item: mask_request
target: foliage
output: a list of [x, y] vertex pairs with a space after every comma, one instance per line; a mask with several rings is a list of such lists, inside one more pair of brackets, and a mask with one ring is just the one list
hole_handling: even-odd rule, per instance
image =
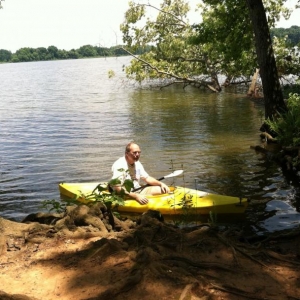
[[275, 28], [271, 29], [271, 35], [273, 39], [276, 35], [277, 38], [285, 38], [289, 47], [300, 46], [300, 27], [295, 25], [288, 28]]
[[270, 127], [277, 135], [277, 139], [279, 143], [283, 146], [300, 146], [300, 94], [291, 94], [287, 102], [288, 111], [284, 114], [280, 114], [278, 118], [272, 121], [268, 119], [266, 122]]
[[115, 72], [113, 70], [109, 70], [108, 72], [108, 76], [109, 78], [113, 78], [115, 76]]
[[292, 74], [298, 76], [300, 75], [300, 56], [299, 49], [296, 47], [288, 47], [288, 43], [287, 36], [282, 37], [284, 38], [279, 38], [275, 36], [273, 38], [273, 47], [274, 51], [276, 54], [276, 61], [277, 69], [279, 77], [283, 79], [288, 80], [286, 76]]
[[[54, 211], [58, 213], [64, 212], [67, 206], [74, 205], [83, 205], [81, 204], [89, 205], [93, 205], [100, 202], [105, 205], [108, 211], [111, 212], [112, 208], [120, 205], [124, 205], [124, 199], [126, 192], [128, 192], [133, 188], [133, 184], [132, 180], [125, 180], [122, 184], [119, 179], [113, 179], [106, 183], [102, 183], [98, 184], [92, 192], [88, 194], [81, 193], [72, 199], [64, 200], [63, 202], [54, 200], [46, 200], [42, 202], [42, 208], [50, 211]], [[113, 186], [116, 185], [121, 185], [122, 189], [120, 193], [117, 193], [113, 191], [109, 191], [109, 186]]]
[[[121, 30], [123, 34], [123, 40], [126, 45], [126, 50], [131, 54], [138, 48], [143, 48], [149, 45], [153, 45], [149, 52], [143, 54], [138, 57], [134, 56], [130, 66], [125, 69], [127, 76], [141, 82], [147, 79], [160, 79], [163, 84], [165, 79], [170, 79], [177, 83], [193, 84], [198, 87], [204, 85], [203, 83], [207, 75], [211, 77], [211, 72], [208, 60], [208, 54], [206, 49], [200, 47], [189, 43], [189, 39], [193, 35], [193, 30], [192, 26], [188, 24], [187, 14], [189, 11], [189, 5], [183, 0], [164, 0], [159, 7], [155, 7], [150, 4], [137, 4], [133, 2], [129, 2], [129, 8], [125, 15], [125, 21], [121, 26]], [[151, 19], [150, 16], [154, 10], [155, 17]], [[199, 74], [203, 74], [205, 78], [199, 78]]]
[[[72, 49], [68, 51], [63, 49], [62, 50], [52, 45], [47, 48], [44, 47], [34, 48], [27, 47], [21, 48], [14, 53], [12, 53], [8, 50], [0, 49], [0, 62], [20, 62], [41, 61], [45, 61], [63, 59], [73, 59], [95, 57], [101, 57], [120, 56], [129, 55], [122, 48], [121, 46], [116, 46], [108, 48], [98, 47], [99, 46], [86, 45], [82, 46], [78, 49]], [[136, 53], [143, 53], [143, 49], [137, 49]]]
[[[206, 86], [216, 91], [221, 90], [218, 82], [220, 75], [226, 75], [229, 82], [244, 82], [248, 80], [258, 66], [254, 44], [253, 31], [247, 7], [245, 1], [233, 0], [220, 1], [212, 0], [206, 0], [198, 5], [199, 17], [199, 24], [190, 24], [188, 17], [190, 10], [187, 0], [163, 0], [160, 6], [156, 7], [150, 4], [141, 4], [131, 1], [121, 28], [126, 49], [130, 55], [138, 47], [142, 48], [152, 44], [151, 50], [137, 57], [134, 55], [130, 66], [125, 69], [127, 76], [141, 83], [149, 79], [159, 79], [158, 83], [164, 86], [174, 83], [181, 83], [198, 87]], [[281, 14], [289, 18], [290, 11], [284, 7], [285, 0], [276, 1], [272, 0], [265, 0], [264, 5], [268, 16], [269, 26], [274, 27]]]
[[251, 25], [248, 15], [245, 1], [233, 0], [220, 2], [212, 1], [204, 1], [199, 7], [202, 11], [201, 15], [203, 20], [202, 22], [194, 26], [196, 33], [193, 38], [192, 42], [196, 44], [205, 45], [208, 49], [211, 61], [216, 61], [220, 64], [219, 73], [224, 74], [231, 78], [244, 76], [248, 77], [252, 75], [253, 71], [256, 66], [256, 55], [254, 49], [253, 33]]
[[290, 16], [292, 12], [292, 9], [287, 9], [289, 8], [285, 7], [285, 3], [289, 1], [287, 0], [262, 0], [263, 4], [266, 14], [268, 20], [269, 28], [274, 28], [276, 24], [280, 19], [282, 17], [287, 20]]
[[177, 204], [182, 210], [182, 214], [178, 216], [178, 217], [175, 223], [177, 225], [182, 224], [186, 224], [191, 223], [194, 219], [194, 217], [192, 213], [191, 214], [191, 209], [193, 206], [193, 199], [192, 201], [193, 196], [188, 193], [184, 193], [181, 198], [179, 202], [176, 204], [171, 204], [171, 206], [169, 207], [174, 208]]
[[76, 201], [72, 200], [64, 201], [65, 202], [58, 201], [54, 199], [50, 200], [47, 200], [43, 201], [41, 205], [41, 209], [45, 209], [51, 212], [51, 211], [55, 211], [56, 213], [60, 213], [64, 212], [67, 206], [73, 205], [77, 204]]
[[[134, 185], [132, 180], [126, 179], [123, 183], [117, 178], [109, 181], [106, 185], [100, 184], [98, 185], [90, 195], [82, 195], [86, 199], [88, 200], [90, 196], [91, 198], [94, 202], [100, 202], [104, 204], [107, 208], [109, 211], [114, 207], [120, 205], [124, 205], [124, 196], [125, 198], [127, 192], [130, 192]], [[119, 185], [123, 188], [118, 193], [108, 187], [113, 186], [117, 186], [115, 185]], [[107, 191], [110, 190], [110, 192]]]
[[289, 85], [285, 85], [283, 89], [284, 98], [287, 99], [289, 97], [290, 93], [293, 93], [300, 94], [300, 85], [298, 81], [298, 83], [296, 82], [295, 84]]
[[97, 50], [93, 47], [89, 45], [83, 45], [85, 46], [81, 46], [78, 50], [79, 55], [82, 57], [94, 57], [98, 55], [98, 54]]
[[9, 62], [11, 60], [12, 54], [10, 51], [4, 49], [0, 49], [0, 62]]

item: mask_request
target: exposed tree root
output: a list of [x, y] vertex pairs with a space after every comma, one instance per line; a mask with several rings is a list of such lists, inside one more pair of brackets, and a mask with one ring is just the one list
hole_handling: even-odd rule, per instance
[[253, 299], [262, 300], [266, 300], [265, 296], [264, 298], [252, 295], [249, 294], [249, 292], [235, 288], [236, 287], [225, 286], [227, 287], [222, 287], [218, 285], [211, 283], [212, 287], [210, 288], [215, 289], [222, 291], [226, 293], [233, 294], [242, 297], [246, 299]]
[[[0, 241], [2, 252], [0, 256], [0, 273], [1, 289], [12, 294], [27, 294], [33, 299], [37, 294], [39, 299], [64, 300], [75, 299], [104, 300], [108, 299], [121, 300], [138, 299], [151, 300], [156, 299], [233, 300], [250, 299], [295, 300], [300, 298], [299, 285], [300, 245], [299, 232], [268, 236], [253, 244], [241, 243], [240, 238], [243, 234], [242, 230], [236, 227], [220, 228], [206, 225], [181, 229], [173, 225], [161, 222], [151, 214], [145, 214], [137, 222], [116, 220], [115, 225], [119, 231], [109, 231], [108, 227], [103, 228], [89, 216], [96, 217], [97, 212], [85, 208], [70, 211], [54, 224], [48, 225], [32, 222], [20, 224], [0, 219], [0, 231], [3, 237]], [[98, 218], [106, 225], [105, 213]], [[37, 274], [41, 274], [36, 286]], [[54, 220], [48, 217], [43, 219]]]
[[186, 258], [178, 256], [166, 256], [168, 257], [164, 257], [163, 260], [167, 260], [180, 261], [191, 266], [203, 269], [209, 269], [214, 268], [222, 270], [222, 271], [233, 272], [232, 267], [228, 265], [227, 267], [223, 265], [225, 264], [213, 263], [204, 263], [200, 262], [192, 261]]

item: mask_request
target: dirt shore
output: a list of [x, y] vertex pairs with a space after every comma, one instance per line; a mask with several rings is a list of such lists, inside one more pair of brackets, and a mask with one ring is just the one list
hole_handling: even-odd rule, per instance
[[64, 300], [103, 299], [128, 300], [141, 299], [146, 300], [161, 299], [195, 300], [222, 299], [276, 299], [281, 300], [300, 299], [300, 231], [271, 236], [261, 241], [250, 242], [243, 238], [243, 232], [234, 227], [222, 229], [206, 224], [191, 228], [179, 229], [173, 225], [167, 224], [148, 214], [142, 216], [138, 222], [117, 220], [113, 231], [104, 221], [105, 216], [90, 213], [88, 208], [81, 209], [79, 215], [71, 211], [61, 215], [34, 215], [28, 218], [26, 223], [19, 223], [0, 218], [0, 283], [0, 299], [20, 300], [25, 299], [53, 300], [57, 299]]

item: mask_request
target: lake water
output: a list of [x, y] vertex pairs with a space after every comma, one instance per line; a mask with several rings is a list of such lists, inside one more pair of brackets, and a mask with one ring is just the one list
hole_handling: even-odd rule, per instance
[[[30, 213], [41, 211], [41, 204], [44, 200], [59, 199], [58, 183], [62, 182], [107, 181], [111, 175], [111, 165], [119, 157], [123, 155], [125, 145], [134, 139], [142, 149], [141, 161], [152, 176], [159, 178], [177, 169], [184, 169], [184, 176], [175, 178], [175, 184], [228, 195], [248, 197], [255, 200], [247, 216], [254, 230], [261, 232], [276, 230], [292, 226], [299, 226], [299, 186], [285, 179], [277, 165], [267, 160], [249, 147], [260, 145], [259, 130], [262, 120], [263, 106], [245, 97], [245, 88], [230, 89], [218, 94], [191, 88], [173, 87], [158, 90], [139, 87], [126, 79], [121, 68], [130, 62], [130, 57], [123, 57], [10, 64], [0, 64], [1, 99], [0, 110], [0, 173], [0, 216], [14, 220], [20, 220]], [[109, 69], [116, 73], [112, 79], [108, 77]], [[169, 178], [165, 183], [172, 183]]]

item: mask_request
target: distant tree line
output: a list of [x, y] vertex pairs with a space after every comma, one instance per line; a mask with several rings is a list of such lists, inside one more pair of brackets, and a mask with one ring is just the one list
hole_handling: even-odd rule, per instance
[[[123, 50], [121, 46], [116, 46], [108, 48], [101, 47], [89, 45], [85, 45], [77, 49], [65, 50], [61, 50], [54, 46], [34, 48], [25, 47], [18, 50], [14, 53], [10, 51], [4, 49], [0, 49], [0, 62], [18, 62], [41, 61], [55, 60], [72, 59], [87, 58], [96, 57], [106, 57], [125, 56], [129, 54]], [[138, 49], [135, 54], [141, 54], [148, 51], [147, 46], [146, 49]]]
[[299, 48], [300, 44], [300, 27], [298, 26], [292, 26], [289, 28], [275, 28], [271, 29], [271, 36], [273, 37], [275, 36], [279, 38], [284, 38], [286, 35], [287, 37], [287, 41], [290, 47], [298, 46]]
[[[106, 57], [125, 56], [129, 54], [123, 50], [121, 46], [115, 46], [108, 48], [96, 46], [89, 45], [85, 45], [77, 49], [72, 49], [68, 51], [59, 49], [54, 46], [50, 46], [47, 48], [43, 47], [35, 48], [25, 47], [18, 50], [14, 53], [10, 51], [4, 49], [0, 49], [0, 62], [18, 62], [41, 61], [53, 60], [70, 59], [74, 59], [96, 57]], [[289, 28], [277, 28], [271, 29], [271, 36], [274, 37], [275, 36], [281, 38], [287, 35], [287, 39], [291, 47], [296, 46], [300, 46], [300, 26], [293, 26]], [[137, 55], [141, 54], [146, 53], [151, 49], [151, 46], [146, 46], [146, 47], [137, 49], [133, 54]]]

